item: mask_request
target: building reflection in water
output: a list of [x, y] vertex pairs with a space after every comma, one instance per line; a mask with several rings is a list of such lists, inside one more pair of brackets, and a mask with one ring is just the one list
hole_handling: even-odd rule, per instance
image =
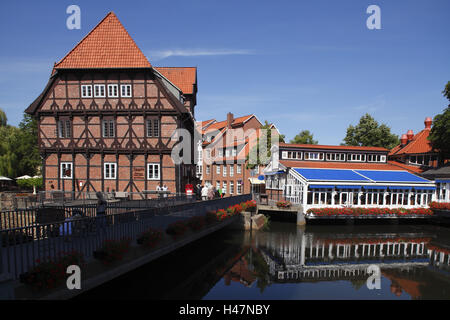
[[232, 281], [241, 283], [246, 286], [251, 286], [256, 282], [261, 291], [267, 286], [273, 283], [290, 283], [347, 280], [357, 289], [365, 284], [370, 275], [367, 271], [368, 266], [374, 264], [380, 267], [382, 276], [390, 281], [390, 292], [399, 297], [404, 291], [414, 299], [422, 298], [422, 290], [427, 287], [427, 281], [430, 271], [434, 274], [438, 272], [444, 277], [446, 281], [450, 281], [450, 251], [433, 243], [434, 234], [430, 235], [423, 233], [400, 232], [386, 233], [317, 233], [304, 231], [299, 227], [295, 232], [277, 231], [265, 232], [254, 232], [251, 239], [247, 233], [247, 253], [242, 255], [224, 275], [225, 284], [229, 285]]

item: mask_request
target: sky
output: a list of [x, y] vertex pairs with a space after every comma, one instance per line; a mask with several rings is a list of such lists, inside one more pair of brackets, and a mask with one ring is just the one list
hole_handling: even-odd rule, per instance
[[[422, 130], [424, 118], [441, 113], [448, 103], [441, 93], [450, 77], [450, 0], [399, 0], [393, 1], [369, 0], [322, 0], [292, 1], [240, 0], [216, 1], [212, 0], [82, 1], [17, 1], [0, 2], [0, 108], [6, 112], [9, 124], [18, 125], [26, 108], [43, 90], [48, 80], [53, 64], [63, 58], [110, 10], [115, 13], [152, 65], [180, 67], [193, 66], [198, 68], [197, 120], [217, 119], [225, 121], [227, 112], [232, 112], [236, 117], [253, 113], [262, 121], [273, 122], [288, 141], [302, 130], [310, 130], [320, 144], [341, 144], [349, 124], [356, 125], [363, 114], [369, 113], [380, 123], [386, 123], [396, 135], [401, 135], [411, 128], [415, 133]], [[69, 30], [66, 25], [68, 5], [77, 4], [81, 10], [81, 30]], [[373, 4], [379, 6], [381, 13], [381, 29], [368, 29], [365, 21], [372, 15], [365, 12]]]

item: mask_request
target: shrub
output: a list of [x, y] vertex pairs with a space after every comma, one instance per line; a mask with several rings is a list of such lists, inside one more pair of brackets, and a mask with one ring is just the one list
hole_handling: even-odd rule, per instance
[[257, 205], [255, 200], [250, 200], [245, 202], [246, 209], [245, 210], [249, 212], [254, 212], [256, 211], [256, 207]]
[[20, 275], [20, 282], [21, 282], [31, 287], [35, 290], [50, 289], [54, 288], [62, 284], [68, 275], [66, 272], [68, 266], [72, 265], [76, 265], [80, 266], [84, 264], [84, 259], [82, 254], [75, 251], [69, 252], [60, 252], [61, 256], [50, 261], [40, 262], [41, 261], [36, 259], [37, 265], [29, 271]]
[[440, 210], [450, 210], [450, 203], [446, 202], [438, 203], [440, 202], [431, 202], [429, 206], [431, 209]]
[[313, 214], [319, 216], [377, 216], [392, 215], [397, 216], [420, 215], [431, 215], [433, 214], [432, 210], [424, 208], [419, 208], [407, 209], [401, 208], [397, 209], [383, 208], [312, 208], [307, 211], [308, 214]]
[[280, 208], [287, 208], [291, 207], [291, 203], [288, 201], [280, 200], [282, 201], [278, 201], [276, 204], [277, 207]]
[[218, 220], [217, 218], [216, 211], [208, 211], [205, 215], [205, 221], [207, 224], [211, 224], [217, 221]]
[[205, 225], [206, 224], [205, 217], [201, 216], [194, 216], [187, 220], [186, 224], [191, 230], [196, 231], [201, 230]]
[[217, 220], [221, 221], [225, 220], [229, 216], [227, 211], [223, 209], [220, 209], [216, 212]]
[[105, 240], [102, 247], [98, 250], [93, 252], [94, 258], [99, 260], [105, 264], [109, 264], [116, 261], [122, 260], [125, 253], [128, 252], [131, 239], [127, 238], [124, 238], [120, 240]]
[[152, 229], [154, 228], [149, 228], [149, 229], [140, 234], [140, 235], [137, 239], [137, 243], [144, 246], [144, 247], [151, 248], [155, 247], [161, 240], [163, 236], [162, 232], [160, 230]]

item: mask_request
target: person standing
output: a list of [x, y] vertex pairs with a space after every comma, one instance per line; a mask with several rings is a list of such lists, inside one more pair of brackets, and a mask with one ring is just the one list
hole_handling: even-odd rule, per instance
[[97, 199], [97, 212], [96, 225], [100, 228], [101, 228], [105, 227], [106, 223], [106, 213], [107, 203], [103, 196], [104, 195], [100, 192], [96, 192]]
[[208, 200], [208, 192], [209, 190], [207, 186], [203, 186], [201, 192], [202, 200]]
[[219, 185], [218, 191], [219, 197], [222, 198], [223, 196], [223, 192], [221, 187]]
[[163, 197], [166, 198], [167, 196], [168, 190], [168, 188], [165, 183], [162, 188], [162, 190], [164, 193], [163, 192]]

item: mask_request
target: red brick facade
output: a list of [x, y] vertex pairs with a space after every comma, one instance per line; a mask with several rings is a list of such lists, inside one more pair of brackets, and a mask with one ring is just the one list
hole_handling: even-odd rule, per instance
[[[44, 190], [80, 191], [116, 191], [139, 192], [156, 189], [157, 185], [166, 184], [170, 192], [183, 192], [185, 183], [192, 183], [195, 176], [195, 169], [193, 162], [175, 165], [171, 158], [172, 148], [177, 141], [171, 137], [175, 130], [179, 128], [187, 129], [193, 138], [194, 120], [188, 109], [192, 110], [195, 103], [195, 90], [186, 97], [151, 67], [97, 69], [80, 67], [76, 69], [60, 68], [56, 65], [48, 84], [42, 93], [30, 106], [26, 112], [35, 116], [38, 120], [39, 135], [38, 140], [40, 151], [43, 159]], [[118, 18], [109, 14], [78, 46], [89, 39], [96, 29], [102, 29], [101, 24]], [[100, 46], [97, 54], [102, 55]], [[113, 28], [117, 27], [117, 23], [111, 24]], [[97, 53], [94, 48], [90, 55]], [[70, 53], [62, 60], [70, 58]]]

